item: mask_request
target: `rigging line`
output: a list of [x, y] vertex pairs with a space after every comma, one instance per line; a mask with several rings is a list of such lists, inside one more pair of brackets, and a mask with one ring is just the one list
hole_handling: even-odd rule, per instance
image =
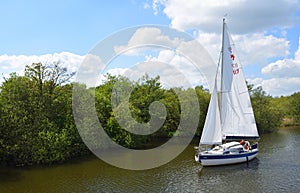
[[222, 49], [221, 47], [220, 53], [218, 59], [217, 71], [217, 73], [220, 66], [222, 54]]
[[[220, 91], [222, 94], [223, 90], [222, 91], [223, 83], [223, 71], [224, 55], [224, 41], [225, 41], [224, 37], [226, 25], [225, 21], [225, 17], [223, 18], [222, 33], [222, 39], [221, 54], [221, 68], [220, 66], [221, 70], [221, 74], [220, 81], [221, 79], [220, 87]], [[219, 107], [221, 111], [220, 112], [220, 116], [221, 120], [223, 120], [223, 116], [224, 116], [222, 112], [223, 107], [222, 102], [223, 104], [223, 98], [221, 93], [220, 98], [220, 107]]]
[[219, 72], [221, 62], [222, 50], [222, 48], [219, 55], [217, 69], [215, 79], [215, 85], [217, 83], [217, 79]]

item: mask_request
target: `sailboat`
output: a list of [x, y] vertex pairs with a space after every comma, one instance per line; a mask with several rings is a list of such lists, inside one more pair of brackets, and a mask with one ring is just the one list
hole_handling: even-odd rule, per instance
[[[204, 166], [211, 166], [233, 164], [247, 162], [255, 158], [259, 152], [258, 147], [259, 134], [258, 133], [253, 111], [247, 86], [244, 76], [242, 67], [238, 59], [234, 45], [230, 35], [224, 17], [223, 22], [222, 46], [221, 54], [215, 78], [215, 82], [211, 97], [205, 122], [199, 145], [196, 152], [195, 161], [199, 162]], [[249, 141], [253, 141], [255, 142], [251, 145]], [[218, 87], [220, 87], [220, 92], [218, 92]], [[203, 149], [203, 145], [205, 145], [206, 149]], [[221, 74], [221, 78], [217, 77]]]

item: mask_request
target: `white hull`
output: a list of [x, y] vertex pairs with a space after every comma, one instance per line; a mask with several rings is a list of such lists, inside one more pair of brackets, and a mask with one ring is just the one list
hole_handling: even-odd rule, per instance
[[199, 162], [204, 166], [212, 166], [225, 165], [241, 163], [250, 161], [254, 159], [257, 155], [259, 151], [258, 152], [258, 148], [253, 148], [252, 150], [237, 152], [226, 152], [226, 153], [222, 150], [217, 151], [217, 152], [212, 150], [208, 151], [200, 152], [195, 155], [195, 161]]
[[241, 163], [249, 161], [255, 158], [258, 152], [258, 150], [255, 154], [248, 156], [239, 157], [231, 158], [226, 158], [226, 156], [222, 157], [224, 158], [210, 159], [201, 159], [199, 160], [199, 156], [198, 158], [195, 157], [196, 162], [197, 160], [199, 161], [201, 162], [201, 165], [206, 166], [210, 166], [225, 165]]

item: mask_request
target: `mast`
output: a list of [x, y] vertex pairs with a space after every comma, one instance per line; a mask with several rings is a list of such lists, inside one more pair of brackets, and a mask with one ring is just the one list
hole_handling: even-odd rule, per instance
[[[221, 79], [220, 83], [221, 81], [220, 86], [221, 86], [220, 89], [220, 116], [221, 120], [223, 120], [222, 116], [223, 116], [221, 112], [222, 112], [222, 97], [223, 89], [222, 91], [223, 85], [223, 73], [224, 69], [223, 71], [224, 67], [223, 69], [224, 59], [224, 43], [225, 39], [224, 41], [225, 27], [225, 16], [223, 19], [222, 37], [222, 41], [221, 52], [221, 76], [220, 81]], [[221, 124], [222, 126], [222, 121]]]

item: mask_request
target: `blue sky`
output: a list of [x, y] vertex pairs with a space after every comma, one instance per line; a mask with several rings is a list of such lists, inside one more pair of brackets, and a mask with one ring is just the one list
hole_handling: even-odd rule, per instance
[[[35, 61], [58, 60], [65, 62], [69, 68], [76, 69], [86, 54], [99, 42], [114, 33], [128, 27], [147, 24], [164, 25], [190, 33], [207, 49], [215, 62], [219, 54], [222, 17], [227, 14], [227, 22], [238, 50], [241, 62], [244, 67], [247, 80], [255, 85], [260, 86], [270, 94], [274, 96], [289, 95], [300, 90], [300, 52], [299, 48], [300, 20], [300, 2], [296, 0], [268, 0], [264, 1], [258, 0], [247, 1], [241, 0], [204, 0], [200, 1], [196, 0], [185, 1], [175, 0], [144, 0], [140, 1], [134, 0], [127, 0], [99, 1], [93, 0], [81, 1], [77, 0], [47, 1], [2, 1], [0, 8], [0, 73], [6, 76], [11, 72], [17, 72], [21, 75], [25, 65]], [[115, 72], [123, 71], [118, 68]], [[161, 58], [167, 54], [160, 54]], [[153, 57], [159, 59], [158, 55]]]
[[13, 1], [5, 1], [1, 2], [0, 12], [1, 22], [0, 39], [1, 43], [0, 50], [0, 54], [18, 55], [21, 54], [29, 55], [33, 54], [36, 55], [66, 51], [82, 55], [87, 53], [97, 42], [114, 32], [132, 26], [146, 24], [160, 24], [169, 25], [169, 20], [162, 14], [155, 16], [151, 9], [144, 9], [142, 3], [131, 1], [99, 1], [93, 0], [81, 1], [77, 0], [49, 1], [36, 1], [32, 0], [26, 1]]

